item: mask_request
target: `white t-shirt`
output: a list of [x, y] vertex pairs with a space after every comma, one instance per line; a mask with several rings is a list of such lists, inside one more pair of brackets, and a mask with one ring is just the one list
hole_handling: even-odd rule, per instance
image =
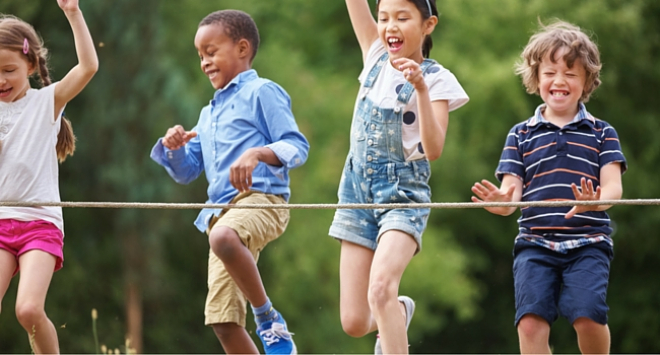
[[[0, 102], [0, 201], [41, 202], [59, 202], [58, 165], [56, 150], [57, 137], [61, 122], [61, 115], [54, 117], [54, 83], [41, 89], [29, 89], [24, 97], [11, 103]], [[24, 221], [41, 220], [49, 221], [63, 231], [62, 211], [60, 207], [0, 207], [0, 219], [12, 219]]]
[[[467, 103], [469, 98], [454, 75], [448, 70], [439, 64], [435, 64], [428, 69], [424, 79], [429, 89], [429, 94], [431, 102], [439, 100], [448, 100], [449, 111], [455, 110]], [[382, 108], [393, 108], [397, 106], [397, 99], [399, 91], [407, 81], [404, 77], [402, 72], [394, 68], [389, 60], [381, 70], [367, 96], [374, 104]], [[419, 129], [418, 117], [417, 95], [413, 94], [408, 103], [404, 108], [404, 116], [402, 128], [402, 141], [406, 161], [425, 159], [425, 154], [420, 150], [421, 144]], [[378, 60], [387, 50], [379, 39], [373, 43], [368, 52], [363, 70], [358, 78], [361, 84], [358, 100], [362, 97], [365, 89], [362, 85], [367, 76]]]

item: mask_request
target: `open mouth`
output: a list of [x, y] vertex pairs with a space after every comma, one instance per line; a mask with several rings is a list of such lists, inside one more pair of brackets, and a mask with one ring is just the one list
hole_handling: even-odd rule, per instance
[[0, 89], [0, 97], [6, 97], [12, 92], [13, 88], [10, 88], [6, 89]]
[[387, 40], [388, 45], [389, 49], [395, 51], [399, 50], [402, 46], [403, 44], [403, 40], [400, 39], [395, 37], [388, 37]]
[[214, 71], [210, 71], [206, 72], [206, 74], [210, 80], [212, 80], [219, 75], [219, 71], [215, 70]]
[[569, 95], [570, 94], [568, 91], [558, 90], [553, 90], [551, 91], [550, 92], [551, 96], [559, 98], [565, 97]]

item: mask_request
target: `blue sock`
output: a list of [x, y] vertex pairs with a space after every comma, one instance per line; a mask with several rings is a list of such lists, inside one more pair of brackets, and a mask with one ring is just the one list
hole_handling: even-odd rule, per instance
[[255, 320], [258, 326], [263, 323], [274, 319], [276, 314], [271, 302], [268, 298], [264, 305], [257, 307], [252, 306], [252, 309], [255, 316]]

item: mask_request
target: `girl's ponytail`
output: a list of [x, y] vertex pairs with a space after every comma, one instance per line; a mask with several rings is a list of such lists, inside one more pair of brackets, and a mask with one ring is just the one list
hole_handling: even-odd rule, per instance
[[[75, 140], [76, 140], [71, 123], [64, 115], [61, 118], [61, 124], [56, 146], [56, 151], [58, 160], [61, 164], [65, 160], [68, 155], [73, 155], [75, 148]], [[51, 80], [49, 75], [49, 71], [46, 65], [46, 59], [40, 54], [36, 59], [38, 67], [38, 72], [43, 86], [47, 86], [51, 84]]]

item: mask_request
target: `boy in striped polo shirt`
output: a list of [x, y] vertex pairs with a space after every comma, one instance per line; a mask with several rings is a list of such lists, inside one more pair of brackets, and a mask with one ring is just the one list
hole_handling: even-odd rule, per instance
[[[547, 26], [531, 37], [516, 68], [528, 92], [540, 95], [543, 101], [531, 118], [514, 126], [509, 133], [495, 174], [501, 182], [500, 188], [485, 179], [472, 186], [473, 202], [551, 201], [555, 200], [618, 200], [622, 194], [621, 175], [627, 168], [616, 131], [607, 122], [594, 118], [583, 105], [600, 83], [599, 76], [601, 67], [598, 48], [578, 27], [560, 21]], [[607, 205], [566, 207], [529, 207], [521, 209], [522, 215], [518, 220], [519, 231], [514, 244], [514, 277], [516, 308], [515, 324], [518, 330], [521, 353], [550, 353], [549, 342], [550, 326], [560, 314], [568, 319], [577, 332], [581, 353], [608, 353], [610, 345], [606, 298], [610, 262], [613, 257], [610, 220], [606, 212]], [[485, 208], [492, 213], [506, 216], [514, 213], [515, 207]]]

